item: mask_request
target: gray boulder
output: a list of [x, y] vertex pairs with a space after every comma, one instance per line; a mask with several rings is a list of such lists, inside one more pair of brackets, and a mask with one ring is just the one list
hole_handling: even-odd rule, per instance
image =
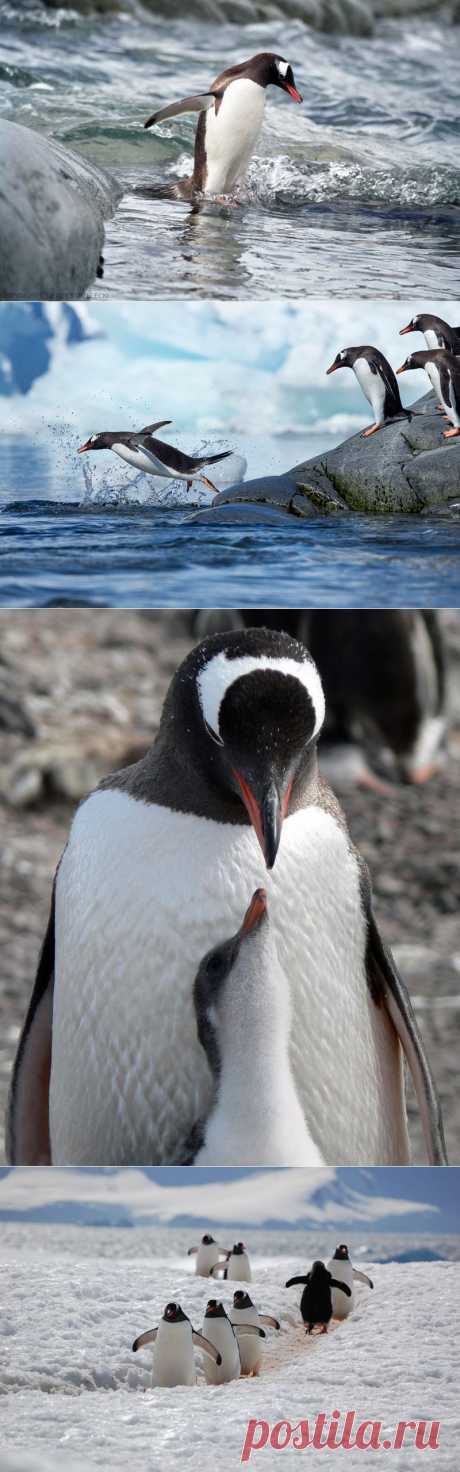
[[307, 517], [356, 511], [374, 514], [421, 512], [444, 505], [460, 494], [460, 438], [446, 442], [441, 435], [446, 423], [435, 410], [434, 395], [428, 394], [413, 406], [417, 411], [409, 422], [406, 418], [393, 421], [369, 439], [354, 435], [335, 448], [298, 465], [284, 475], [263, 477], [227, 488], [218, 495], [209, 510], [196, 514], [193, 520], [254, 522], [266, 518], [267, 514]]
[[113, 213], [121, 192], [116, 181], [87, 161], [37, 133], [11, 122], [0, 120], [0, 298], [5, 300], [76, 299], [82, 296], [90, 283], [96, 276], [104, 239], [104, 220]]

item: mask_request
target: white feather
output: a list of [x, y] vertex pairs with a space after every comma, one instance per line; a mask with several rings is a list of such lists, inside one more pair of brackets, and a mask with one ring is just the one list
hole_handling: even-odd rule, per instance
[[288, 658], [249, 655], [232, 658], [222, 651], [207, 662], [197, 677], [198, 692], [204, 720], [218, 736], [220, 735], [219, 716], [221, 707], [225, 694], [236, 680], [257, 671], [270, 670], [295, 678], [304, 686], [311, 700], [315, 714], [315, 722], [312, 738], [317, 735], [324, 721], [325, 703], [323, 690], [319, 674], [313, 662], [307, 659], [298, 661]]
[[355, 374], [363, 393], [372, 407], [376, 424], [382, 424], [384, 420], [385, 385], [379, 373], [373, 374], [366, 358], [362, 357], [355, 360], [353, 367]]
[[242, 178], [245, 174], [262, 126], [264, 113], [265, 89], [249, 78], [238, 78], [226, 86], [217, 114], [213, 107], [206, 113], [205, 144], [207, 170], [205, 188], [206, 194], [219, 194], [228, 193], [236, 181]]

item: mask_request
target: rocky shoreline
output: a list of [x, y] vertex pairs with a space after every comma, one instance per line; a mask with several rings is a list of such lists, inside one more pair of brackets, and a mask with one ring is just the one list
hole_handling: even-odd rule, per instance
[[0, 298], [7, 300], [70, 300], [80, 298], [97, 275], [104, 242], [104, 221], [114, 213], [121, 191], [115, 180], [89, 162], [36, 132], [14, 123], [0, 119]]
[[359, 432], [332, 449], [295, 466], [284, 475], [265, 477], [239, 483], [220, 492], [210, 508], [193, 516], [194, 521], [252, 522], [283, 519], [287, 516], [308, 519], [316, 515], [330, 515], [356, 512], [374, 515], [387, 514], [418, 514], [445, 507], [460, 494], [460, 439], [443, 441], [444, 420], [436, 410], [434, 396], [430, 392], [411, 406], [414, 412], [410, 420], [403, 418], [389, 422], [375, 435], [367, 439]]
[[[2, 1121], [12, 1061], [29, 998], [48, 913], [53, 872], [66, 840], [75, 804], [109, 771], [141, 756], [154, 735], [167, 685], [176, 666], [194, 642], [187, 612], [138, 612], [130, 610], [90, 609], [17, 610], [13, 621], [5, 620], [0, 657], [0, 986], [0, 1117]], [[449, 762], [445, 771], [425, 787], [394, 786], [386, 797], [358, 789], [338, 790], [354, 838], [369, 863], [373, 879], [377, 918], [410, 988], [443, 1105], [450, 1161], [460, 1160], [460, 1099], [457, 1080], [460, 1027], [460, 863], [456, 838], [460, 822], [460, 624], [456, 611], [442, 614], [448, 642], [452, 715]], [[425, 1163], [420, 1124], [411, 1090], [409, 1098], [411, 1137], [414, 1163]]]

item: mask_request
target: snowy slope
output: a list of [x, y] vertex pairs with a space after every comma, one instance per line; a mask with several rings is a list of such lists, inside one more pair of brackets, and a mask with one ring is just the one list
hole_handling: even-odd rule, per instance
[[[434, 1466], [450, 1472], [457, 1466], [460, 1423], [458, 1404], [458, 1323], [452, 1307], [458, 1302], [459, 1267], [453, 1263], [369, 1266], [375, 1292], [357, 1285], [357, 1305], [351, 1318], [330, 1335], [306, 1342], [298, 1312], [299, 1289], [284, 1289], [285, 1279], [308, 1265], [302, 1256], [271, 1257], [269, 1233], [265, 1255], [253, 1256], [253, 1297], [263, 1310], [285, 1316], [279, 1336], [269, 1330], [261, 1378], [210, 1388], [201, 1380], [194, 1389], [150, 1389], [150, 1349], [133, 1356], [130, 1347], [134, 1336], [156, 1322], [166, 1301], [175, 1296], [199, 1328], [209, 1291], [207, 1281], [195, 1278], [186, 1259], [111, 1256], [112, 1233], [95, 1233], [93, 1256], [61, 1253], [62, 1229], [39, 1229], [39, 1251], [35, 1251], [37, 1228], [29, 1228], [19, 1256], [13, 1243], [4, 1246], [2, 1307], [0, 1319], [1, 1472], [15, 1468], [27, 1472], [90, 1472], [96, 1468], [180, 1471], [228, 1472], [238, 1467], [248, 1419], [297, 1422], [323, 1412], [355, 1410], [358, 1420], [377, 1419], [383, 1423], [382, 1436], [392, 1437], [398, 1419], [436, 1419], [442, 1423]], [[375, 1452], [349, 1449], [344, 1465], [350, 1472], [375, 1466]], [[409, 1447], [389, 1457], [391, 1470], [419, 1468], [420, 1453]], [[338, 1464], [332, 1452], [308, 1450], [309, 1462], [327, 1469]], [[278, 1466], [278, 1453], [268, 1448], [252, 1456], [249, 1466]], [[229, 1303], [231, 1290], [222, 1284], [218, 1294]], [[292, 1450], [284, 1458], [290, 1468], [298, 1465]], [[88, 1231], [79, 1233], [87, 1253]], [[431, 1466], [432, 1457], [428, 1451], [422, 1463]], [[324, 1256], [332, 1246], [326, 1234]]]

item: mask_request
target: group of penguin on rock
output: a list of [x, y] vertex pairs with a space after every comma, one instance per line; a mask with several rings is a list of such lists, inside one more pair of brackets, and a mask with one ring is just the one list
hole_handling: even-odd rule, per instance
[[[140, 430], [107, 431], [91, 435], [78, 449], [79, 454], [101, 450], [110, 450], [139, 471], [164, 479], [185, 481], [188, 491], [197, 479], [216, 495], [217, 487], [203, 471], [232, 455], [232, 449], [205, 456], [191, 456], [155, 436], [155, 430], [172, 421], [164, 420], [145, 426]], [[423, 312], [401, 330], [401, 336], [413, 331], [424, 333], [428, 349], [411, 354], [397, 372], [424, 367], [439, 402], [437, 406], [452, 426], [444, 432], [444, 438], [449, 439], [460, 435], [460, 329], [452, 328], [440, 318]], [[371, 405], [374, 415], [374, 423], [363, 431], [363, 439], [371, 436], [386, 424], [404, 416], [409, 420], [418, 412], [403, 407], [395, 374], [384, 354], [374, 346], [352, 346], [340, 351], [327, 371], [327, 375], [346, 367], [352, 369], [363, 393]]]
[[406, 1059], [415, 1085], [429, 1163], [447, 1163], [440, 1106], [409, 994], [376, 924], [368, 868], [351, 839], [344, 813], [318, 765], [317, 748], [325, 717], [324, 691], [318, 670], [305, 644], [279, 628], [253, 627], [225, 631], [203, 638], [187, 655], [171, 680], [155, 741], [141, 760], [104, 778], [77, 810], [55, 877], [49, 922], [15, 1062], [8, 1112], [8, 1157], [14, 1164], [105, 1165], [157, 1164], [246, 1165], [396, 1165], [410, 1162], [402, 1059]]
[[[202, 1351], [204, 1377], [209, 1384], [221, 1384], [242, 1376], [257, 1376], [260, 1372], [267, 1326], [279, 1332], [282, 1323], [273, 1315], [260, 1312], [245, 1289], [236, 1289], [229, 1313], [221, 1300], [210, 1298], [205, 1309], [202, 1332], [196, 1331], [178, 1302], [167, 1303], [159, 1325], [138, 1335], [133, 1344], [133, 1353], [153, 1342], [152, 1386], [196, 1385], [195, 1346]], [[325, 1334], [332, 1319], [344, 1320], [354, 1307], [353, 1283], [358, 1280], [373, 1289], [373, 1282], [350, 1262], [347, 1244], [339, 1244], [327, 1266], [317, 1259], [307, 1274], [287, 1279], [286, 1288], [299, 1284], [303, 1287], [300, 1305], [301, 1316], [307, 1334], [312, 1334], [316, 1326]], [[241, 1241], [229, 1251], [220, 1247], [211, 1234], [205, 1233], [198, 1247], [189, 1249], [189, 1255], [196, 1254], [195, 1273], [205, 1278], [216, 1277], [221, 1271], [225, 1281], [250, 1282], [252, 1277], [248, 1253]]]

